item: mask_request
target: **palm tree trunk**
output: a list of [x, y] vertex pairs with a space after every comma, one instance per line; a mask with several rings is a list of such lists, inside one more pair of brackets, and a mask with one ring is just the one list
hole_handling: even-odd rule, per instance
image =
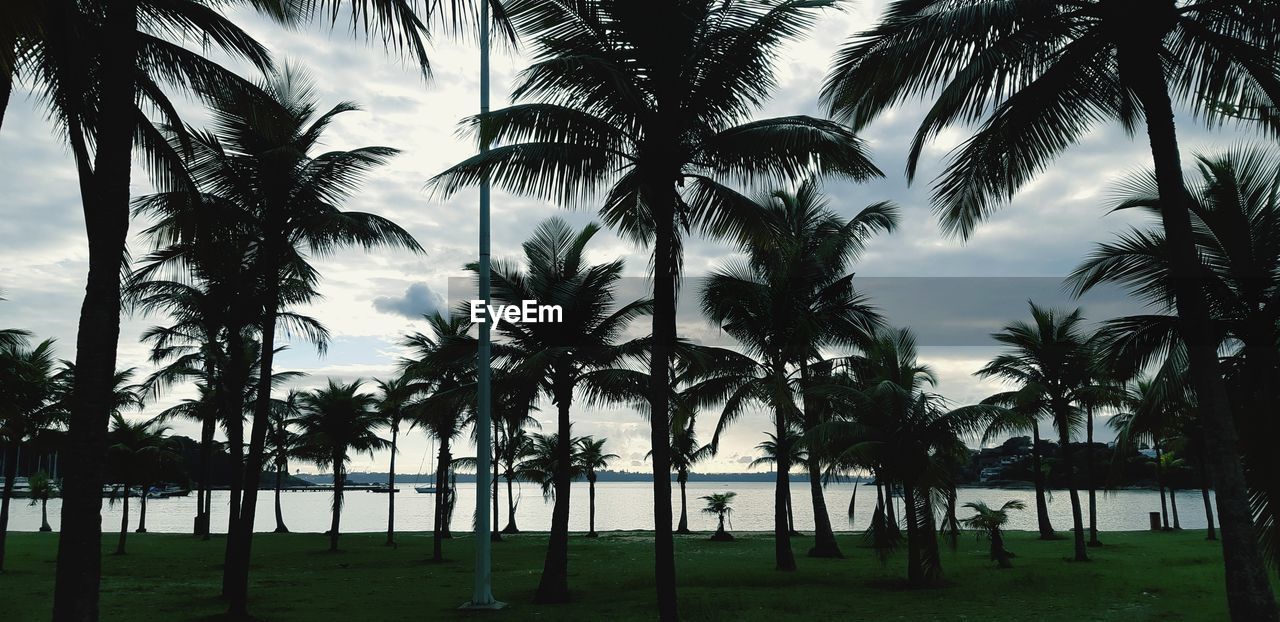
[[1213, 474], [1222, 538], [1227, 597], [1233, 620], [1276, 621], [1280, 616], [1256, 539], [1241, 456], [1241, 447], [1220, 370], [1209, 309], [1196, 277], [1199, 267], [1189, 212], [1190, 199], [1183, 180], [1173, 111], [1162, 61], [1156, 50], [1163, 48], [1161, 41], [1139, 40], [1133, 50], [1122, 50], [1123, 59], [1135, 65], [1127, 70], [1136, 79], [1134, 87], [1144, 111], [1160, 197], [1160, 210], [1169, 252], [1170, 285], [1174, 293], [1182, 337], [1188, 346], [1190, 375], [1200, 406], [1198, 410]]
[[142, 492], [140, 497], [139, 520], [139, 525], [135, 532], [138, 533], [146, 533], [146, 514], [148, 499], [149, 485], [145, 484], [142, 487]]
[[331, 526], [329, 534], [330, 538], [329, 552], [336, 552], [338, 548], [340, 529], [340, 520], [343, 501], [343, 492], [345, 485], [345, 471], [343, 466], [345, 456], [336, 451], [333, 457], [334, 464], [333, 468], [334, 490]]
[[131, 484], [127, 479], [123, 486], [123, 508], [119, 534], [115, 555], [122, 555], [126, 554], [126, 542], [128, 530], [129, 516], [129, 503], [131, 491]]
[[204, 524], [205, 529], [201, 540], [206, 541], [211, 539], [211, 517], [212, 491], [211, 484], [205, 489], [205, 504], [206, 514]]
[[588, 537], [594, 538], [598, 536], [595, 529], [596, 487], [596, 477], [593, 471], [589, 478], [589, 530]]
[[[787, 504], [787, 516], [789, 535], [793, 537], [803, 535], [797, 531], [795, 527], [793, 497], [788, 493]], [[788, 481], [789, 479], [789, 473], [788, 475]]]
[[1217, 540], [1214, 524], [1214, 514], [1209, 491], [1211, 484], [1210, 479], [1208, 475], [1206, 461], [1202, 445], [1197, 445], [1198, 449], [1197, 456], [1197, 464], [1199, 468], [1202, 499], [1206, 516], [1207, 528], [1206, 540]]
[[391, 425], [391, 453], [388, 480], [388, 514], [386, 546], [395, 546], [394, 536], [395, 496], [395, 463], [397, 451], [398, 431], [398, 422], [393, 421]]
[[1096, 486], [1094, 478], [1094, 462], [1093, 427], [1094, 419], [1092, 406], [1086, 408], [1086, 417], [1087, 433], [1085, 459], [1085, 470], [1087, 482], [1089, 513], [1089, 537], [1088, 546], [1095, 547], [1103, 545], [1098, 538], [1097, 517]]
[[67, 431], [67, 452], [63, 470], [63, 518], [59, 535], [53, 613], [54, 621], [98, 619], [101, 566], [101, 528], [102, 484], [120, 327], [120, 267], [126, 246], [130, 213], [130, 180], [136, 107], [137, 43], [137, 0], [118, 0], [105, 5], [102, 27], [103, 40], [112, 42], [100, 47], [97, 117], [93, 165], [90, 169], [86, 137], [74, 118], [68, 130], [79, 172], [81, 196], [89, 247], [89, 272], [77, 330], [75, 387]]
[[904, 495], [903, 500], [906, 523], [907, 557], [908, 584], [913, 587], [921, 587], [924, 583], [924, 575], [922, 565], [921, 552], [922, 536], [917, 528], [917, 511], [914, 485], [904, 482], [902, 487]]
[[1156, 475], [1161, 506], [1162, 530], [1170, 530], [1170, 526], [1164, 474], [1163, 456], [1160, 442], [1158, 436], [1154, 439]]
[[213, 441], [216, 430], [217, 415], [216, 411], [207, 413], [202, 423], [198, 487], [197, 492], [197, 514], [195, 520], [195, 535], [208, 536], [210, 529], [211, 509], [208, 505], [209, 497], [208, 492], [211, 488], [212, 476]]
[[1177, 506], [1176, 503], [1176, 489], [1171, 486], [1169, 488], [1169, 497], [1173, 522], [1172, 529], [1176, 531], [1181, 529]]
[[553, 476], [554, 502], [550, 535], [542, 574], [534, 599], [538, 603], [563, 603], [569, 601], [568, 578], [568, 529], [570, 502], [570, 464], [572, 453], [570, 407], [573, 389], [566, 374], [562, 373], [558, 379], [554, 397], [558, 408], [556, 460]]
[[648, 200], [654, 215], [654, 304], [652, 318], [652, 347], [650, 359], [649, 382], [651, 461], [653, 480], [655, 547], [655, 581], [659, 618], [665, 622], [672, 622], [678, 619], [674, 541], [671, 527], [672, 521], [669, 438], [670, 428], [670, 388], [668, 381], [670, 362], [676, 340], [676, 282], [679, 270], [678, 249], [675, 242], [675, 208], [672, 182], [657, 174], [646, 180]]
[[432, 562], [443, 562], [442, 541], [448, 528], [445, 522], [445, 497], [448, 487], [447, 472], [451, 458], [449, 454], [449, 443], [447, 438], [442, 438], [438, 458], [436, 473], [436, 487], [433, 523], [433, 549]]
[[4, 570], [8, 521], [9, 521], [10, 507], [18, 466], [17, 442], [10, 442], [4, 454], [3, 467], [3, 472], [5, 480], [2, 492], [0, 492], [0, 573]]
[[[232, 553], [227, 559], [231, 572], [231, 592], [229, 596], [229, 613], [234, 616], [247, 616], [248, 580], [257, 499], [264, 459], [266, 435], [270, 422], [272, 383], [279, 282], [277, 258], [277, 246], [272, 243], [274, 230], [268, 222], [268, 241], [262, 250], [260, 277], [265, 285], [263, 298], [265, 314], [260, 327], [261, 346], [254, 413], [244, 470], [243, 497], [234, 527], [234, 535], [228, 535]], [[336, 548], [336, 535], [333, 542]]]
[[954, 551], [958, 548], [958, 542], [960, 527], [957, 515], [957, 493], [953, 485], [946, 490], [946, 529], [949, 548]]
[[[47, 505], [48, 499], [47, 495], [41, 499], [41, 509], [42, 523], [40, 529], [41, 532], [51, 532], [52, 529], [48, 521]], [[0, 563], [0, 570], [2, 570], [2, 563]], [[0, 528], [0, 532], [5, 529]]]
[[[814, 545], [808, 552], [808, 557], [831, 558], [844, 558], [838, 545], [825, 501], [825, 497], [821, 479], [822, 473], [822, 462], [817, 451], [811, 447], [807, 466], [809, 486], [814, 518]], [[806, 387], [803, 393], [802, 401], [806, 431], [815, 429], [820, 423], [818, 410], [810, 402], [808, 363], [801, 363], [802, 387]]]
[[677, 478], [681, 496], [681, 508], [679, 521], [677, 526], [676, 533], [684, 534], [691, 533], [688, 527], [687, 506], [687, 476], [682, 469]]
[[990, 555], [993, 560], [997, 561], [998, 567], [1003, 569], [1012, 568], [1012, 564], [1008, 552], [1004, 546], [1002, 531], [998, 527], [990, 533], [990, 544], [991, 542]]
[[1066, 477], [1072, 508], [1074, 551], [1074, 561], [1088, 561], [1084, 531], [1083, 516], [1075, 471], [1073, 451], [1070, 442], [1070, 430], [1065, 420], [1065, 413], [1060, 420], [1059, 429], [1062, 461], [1066, 471]]
[[508, 468], [505, 476], [507, 487], [508, 523], [502, 532], [510, 534], [520, 533], [516, 523], [515, 510], [515, 502], [513, 494], [513, 478], [511, 475], [511, 469]]
[[1056, 539], [1056, 534], [1050, 521], [1047, 509], [1046, 490], [1043, 472], [1039, 450], [1040, 446], [1040, 437], [1038, 431], [1038, 422], [1032, 421], [1033, 441], [1032, 454], [1033, 478], [1036, 494], [1036, 504], [1038, 528], [1042, 540]]
[[786, 436], [785, 413], [779, 410], [774, 413], [775, 430], [777, 447], [776, 466], [774, 528], [775, 542], [775, 568], [780, 571], [796, 571], [796, 564], [790, 541], [792, 528], [789, 518], [790, 485], [789, 476], [790, 465], [789, 453], [784, 446]]
[[281, 492], [283, 476], [287, 467], [282, 463], [277, 465], [275, 477], [275, 489], [274, 493], [275, 516], [276, 522], [275, 533], [290, 533], [283, 520], [281, 497]]

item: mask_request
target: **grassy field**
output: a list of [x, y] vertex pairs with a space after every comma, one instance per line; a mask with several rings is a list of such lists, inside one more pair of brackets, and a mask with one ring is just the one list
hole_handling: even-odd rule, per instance
[[[948, 586], [924, 591], [904, 590], [902, 555], [881, 566], [855, 535], [842, 537], [847, 560], [799, 559], [800, 571], [786, 574], [773, 571], [771, 537], [766, 534], [740, 534], [737, 543], [711, 543], [703, 535], [678, 538], [677, 547], [682, 618], [756, 620], [803, 617], [816, 620], [854, 617], [882, 620], [1217, 620], [1226, 618], [1220, 552], [1199, 530], [1176, 533], [1108, 533], [1089, 563], [1069, 563], [1070, 541], [1042, 542], [1029, 533], [1011, 533], [1008, 547], [1017, 554], [1014, 570], [997, 570], [987, 561], [985, 544], [966, 534], [957, 552], [943, 553]], [[255, 539], [251, 610], [264, 620], [409, 620], [475, 617], [514, 620], [652, 619], [653, 608], [651, 537], [643, 533], [616, 532], [591, 540], [578, 536], [571, 541], [571, 582], [575, 603], [555, 607], [530, 604], [541, 568], [545, 534], [522, 534], [495, 545], [494, 595], [510, 604], [504, 613], [467, 614], [454, 609], [470, 595], [471, 546], [466, 537], [446, 542], [447, 563], [429, 564], [430, 534], [401, 533], [398, 549], [383, 547], [384, 534], [343, 535], [341, 553], [327, 553], [327, 539], [319, 534], [259, 534]], [[130, 534], [128, 556], [104, 556], [103, 620], [162, 620], [219, 619], [224, 605], [217, 597], [223, 540], [205, 542], [174, 534]], [[0, 577], [0, 620], [48, 620], [50, 613], [56, 539], [54, 534], [10, 533], [7, 572]], [[802, 555], [809, 540], [800, 538], [795, 549]]]

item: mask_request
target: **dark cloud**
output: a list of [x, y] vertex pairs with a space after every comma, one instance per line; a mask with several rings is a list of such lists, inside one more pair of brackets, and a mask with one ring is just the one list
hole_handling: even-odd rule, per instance
[[382, 296], [375, 298], [372, 302], [374, 308], [379, 312], [399, 315], [411, 319], [415, 319], [445, 310], [445, 299], [425, 282], [417, 282], [410, 285], [401, 296]]

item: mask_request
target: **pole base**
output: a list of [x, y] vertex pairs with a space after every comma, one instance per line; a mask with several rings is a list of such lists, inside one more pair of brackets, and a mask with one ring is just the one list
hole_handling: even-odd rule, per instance
[[506, 608], [507, 604], [503, 602], [495, 600], [487, 604], [473, 604], [470, 600], [459, 607], [460, 610], [498, 610]]

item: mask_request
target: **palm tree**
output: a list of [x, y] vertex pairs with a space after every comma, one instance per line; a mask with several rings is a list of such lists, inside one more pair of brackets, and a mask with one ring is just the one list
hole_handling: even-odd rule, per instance
[[375, 380], [380, 392], [378, 398], [377, 408], [386, 420], [391, 433], [390, 448], [391, 455], [388, 479], [388, 522], [386, 546], [395, 546], [394, 534], [395, 462], [400, 424], [406, 418], [406, 410], [415, 390], [410, 379], [402, 375], [387, 381]]
[[[767, 440], [755, 445], [762, 455], [754, 459], [748, 464], [749, 469], [764, 465], [769, 465], [774, 469], [779, 463], [783, 463], [804, 468], [808, 468], [808, 452], [802, 435], [794, 430], [788, 430], [781, 441], [772, 432], [766, 432]], [[785, 509], [788, 534], [792, 536], [802, 535], [795, 528], [793, 505], [793, 499], [789, 494], [785, 501]]]
[[1010, 434], [1030, 432], [1032, 440], [1031, 451], [1031, 466], [1035, 495], [1038, 531], [1041, 540], [1052, 540], [1058, 538], [1051, 524], [1047, 508], [1045, 474], [1041, 453], [1040, 420], [1049, 415], [1042, 396], [1035, 386], [1014, 391], [1001, 392], [984, 399], [982, 403], [1000, 407], [992, 412], [992, 417], [981, 438], [984, 445], [996, 438]]
[[8, 344], [0, 345], [0, 440], [4, 447], [3, 475], [4, 484], [0, 497], [0, 571], [3, 571], [10, 505], [17, 475], [19, 447], [37, 431], [53, 423], [51, 404], [56, 399], [57, 391], [54, 369], [53, 340], [45, 340], [33, 348], [27, 348], [23, 340], [15, 339]]
[[[1059, 0], [1022, 4], [985, 0], [975, 3], [954, 3], [943, 0], [895, 0], [879, 25], [841, 49], [823, 93], [833, 112], [858, 129], [910, 95], [937, 95], [914, 139], [907, 171], [912, 175], [925, 143], [951, 125], [982, 121], [976, 134], [957, 148], [934, 188], [934, 204], [948, 230], [967, 236], [981, 220], [1099, 122], [1115, 120], [1131, 133], [1144, 122], [1155, 166], [1161, 221], [1169, 243], [1171, 287], [1182, 330], [1190, 345], [1190, 366], [1216, 475], [1230, 609], [1236, 619], [1275, 620], [1280, 616], [1255, 542], [1237, 434], [1219, 369], [1208, 300], [1203, 296], [1187, 192], [1182, 173], [1173, 112], [1174, 98], [1214, 124], [1238, 109], [1275, 110], [1280, 81], [1273, 54], [1280, 41], [1275, 2], [1254, 0], [1125, 2], [1109, 0]], [[1280, 122], [1280, 116], [1258, 115], [1273, 131]]]
[[40, 532], [52, 532], [47, 516], [47, 504], [49, 499], [55, 491], [55, 485], [53, 481], [45, 471], [41, 470], [32, 475], [29, 479], [29, 491], [30, 505], [35, 507], [38, 503], [41, 507], [41, 523]]
[[1033, 322], [1013, 322], [992, 337], [1006, 347], [1006, 351], [993, 359], [976, 373], [979, 377], [999, 379], [1019, 385], [1019, 390], [1028, 392], [1048, 413], [1058, 434], [1059, 445], [1071, 501], [1076, 561], [1087, 561], [1082, 511], [1072, 457], [1071, 434], [1082, 425], [1079, 403], [1089, 395], [1089, 369], [1092, 364], [1086, 338], [1080, 330], [1084, 319], [1079, 309], [1067, 313], [1042, 308], [1033, 303], [1029, 304]]
[[725, 530], [726, 519], [732, 514], [731, 504], [736, 496], [735, 492], [714, 493], [700, 497], [700, 499], [706, 501], [706, 506], [702, 509], [704, 513], [716, 515], [718, 519], [718, 526], [716, 532], [712, 535], [711, 540], [716, 541], [731, 541], [735, 538]]
[[[676, 474], [677, 483], [680, 487], [681, 508], [676, 533], [685, 534], [691, 533], [688, 526], [687, 497], [686, 488], [690, 472], [694, 466], [712, 456], [712, 445], [701, 445], [697, 438], [693, 417], [688, 417], [689, 424], [682, 426], [675, 425], [672, 430], [670, 455], [672, 467]], [[678, 398], [676, 404], [681, 403]], [[680, 421], [673, 421], [674, 425]]]
[[284, 478], [288, 475], [290, 457], [297, 456], [302, 451], [300, 435], [290, 429], [301, 414], [304, 392], [292, 389], [283, 400], [275, 400], [272, 413], [272, 427], [267, 436], [267, 453], [271, 464], [275, 469], [275, 516], [276, 522], [275, 533], [289, 533], [283, 518], [281, 498], [281, 491]]
[[597, 479], [597, 470], [608, 469], [609, 461], [619, 459], [618, 455], [610, 453], [604, 453], [603, 447], [607, 440], [603, 438], [598, 440], [590, 436], [578, 438], [578, 453], [579, 467], [584, 473], [589, 485], [589, 531], [586, 537], [593, 538], [598, 536], [595, 530], [595, 486]]
[[300, 400], [300, 414], [295, 422], [299, 432], [300, 452], [322, 467], [332, 467], [334, 487], [329, 552], [338, 551], [341, 513], [346, 475], [346, 464], [352, 453], [367, 453], [372, 455], [374, 451], [386, 448], [389, 443], [376, 435], [376, 430], [386, 424], [376, 410], [377, 399], [374, 395], [361, 392], [364, 382], [358, 379], [348, 384], [342, 384], [330, 379], [326, 387], [304, 394]]
[[[113, 412], [110, 444], [108, 450], [115, 472], [121, 479], [123, 508], [120, 531], [115, 554], [123, 556], [126, 552], [126, 544], [129, 522], [129, 500], [133, 484], [141, 484], [142, 503], [144, 508], [148, 485], [152, 480], [157, 469], [177, 460], [176, 447], [168, 436], [169, 428], [154, 418], [131, 422], [118, 412]], [[145, 508], [139, 523], [145, 526]]]
[[977, 513], [960, 521], [966, 527], [984, 532], [990, 543], [990, 558], [997, 563], [999, 568], [1012, 568], [1012, 553], [1005, 549], [1002, 528], [1007, 523], [1009, 511], [1026, 509], [1025, 503], [1020, 500], [1012, 500], [1005, 503], [998, 509], [992, 509], [982, 501], [965, 503], [964, 507], [972, 509]]
[[415, 394], [431, 394], [411, 404], [409, 411], [414, 426], [424, 427], [439, 443], [436, 471], [436, 490], [433, 515], [433, 562], [444, 561], [442, 540], [451, 536], [449, 528], [450, 509], [453, 492], [449, 479], [453, 461], [450, 444], [460, 436], [469, 422], [468, 414], [474, 410], [476, 343], [469, 333], [473, 323], [461, 313], [446, 317], [437, 313], [426, 317], [432, 334], [415, 333], [406, 337], [402, 344], [414, 353], [400, 362], [404, 375], [413, 379]]
[[676, 344], [675, 304], [683, 233], [696, 228], [721, 235], [735, 229], [734, 212], [750, 201], [724, 184], [730, 180], [789, 181], [806, 173], [837, 174], [860, 179], [880, 174], [864, 155], [860, 140], [836, 124], [804, 116], [747, 121], [773, 89], [774, 52], [808, 31], [819, 9], [835, 4], [830, 0], [774, 2], [751, 0], [726, 5], [716, 0], [662, 0], [657, 4], [589, 0], [571, 3], [514, 0], [506, 4], [517, 30], [527, 36], [535, 59], [514, 91], [518, 103], [471, 120], [482, 144], [493, 147], [449, 169], [431, 182], [445, 196], [488, 179], [508, 190], [566, 203], [585, 203], [596, 195], [605, 197], [601, 218], [630, 238], [652, 246], [654, 286], [653, 346], [649, 359], [650, 439], [653, 452], [656, 582], [661, 618], [677, 618], [669, 456], [670, 414], [666, 373]]
[[525, 481], [538, 485], [545, 499], [554, 501], [557, 495], [556, 478], [560, 471], [567, 472], [571, 482], [580, 480], [585, 474], [584, 463], [581, 458], [582, 437], [570, 437], [570, 444], [572, 452], [567, 468], [561, 468], [559, 451], [560, 441], [558, 433], [542, 434], [536, 433], [530, 436], [529, 451], [527, 457], [516, 466], [517, 477]]
[[516, 466], [530, 454], [530, 438], [526, 428], [540, 425], [523, 409], [504, 409], [500, 416], [502, 426], [497, 447], [498, 461], [501, 466], [501, 475], [507, 484], [508, 518], [507, 525], [502, 529], [502, 533], [512, 534], [520, 532], [515, 517], [517, 502], [514, 492], [514, 482], [517, 478]]
[[[1280, 478], [1275, 477], [1280, 460], [1265, 442], [1265, 435], [1278, 433], [1273, 417], [1255, 416], [1280, 399], [1280, 359], [1274, 349], [1278, 309], [1267, 303], [1280, 283], [1280, 250], [1275, 241], [1280, 234], [1280, 181], [1276, 178], [1280, 165], [1274, 148], [1240, 147], [1217, 154], [1195, 155], [1197, 183], [1190, 190], [1194, 201], [1191, 206], [1205, 295], [1211, 304], [1216, 337], [1227, 353], [1225, 371], [1233, 397], [1241, 404], [1235, 415], [1240, 428], [1255, 525], [1264, 534], [1277, 523], [1263, 517], [1279, 515]], [[1114, 319], [1103, 327], [1101, 340], [1108, 360], [1115, 360], [1125, 375], [1162, 359], [1187, 358], [1178, 352], [1186, 347], [1174, 315], [1166, 237], [1157, 229], [1134, 229], [1097, 248], [1073, 273], [1069, 281], [1081, 294], [1100, 283], [1117, 283], [1155, 308], [1153, 314]], [[1157, 212], [1160, 204], [1151, 172], [1131, 178], [1121, 187], [1126, 191], [1116, 207]], [[1193, 449], [1201, 469], [1207, 470], [1208, 449], [1202, 423], [1195, 425]], [[1262, 538], [1262, 549], [1273, 564], [1280, 563], [1280, 534]]]
[[564, 472], [555, 474], [555, 502], [543, 574], [534, 598], [538, 602], [567, 602], [569, 598], [568, 581], [568, 522], [569, 518], [572, 408], [575, 389], [589, 381], [591, 373], [620, 365], [624, 356], [634, 356], [642, 350], [639, 342], [620, 343], [620, 339], [630, 322], [651, 311], [647, 300], [618, 303], [615, 292], [625, 266], [622, 260], [593, 265], [584, 260], [590, 241], [601, 229], [592, 224], [575, 233], [561, 218], [550, 218], [538, 226], [524, 246], [524, 267], [496, 261], [491, 274], [494, 300], [510, 305], [520, 305], [524, 300], [561, 309], [559, 321], [519, 324], [510, 322], [496, 326], [505, 339], [502, 356], [511, 361], [506, 373], [548, 396], [557, 408], [556, 438], [560, 443], [555, 463]]

